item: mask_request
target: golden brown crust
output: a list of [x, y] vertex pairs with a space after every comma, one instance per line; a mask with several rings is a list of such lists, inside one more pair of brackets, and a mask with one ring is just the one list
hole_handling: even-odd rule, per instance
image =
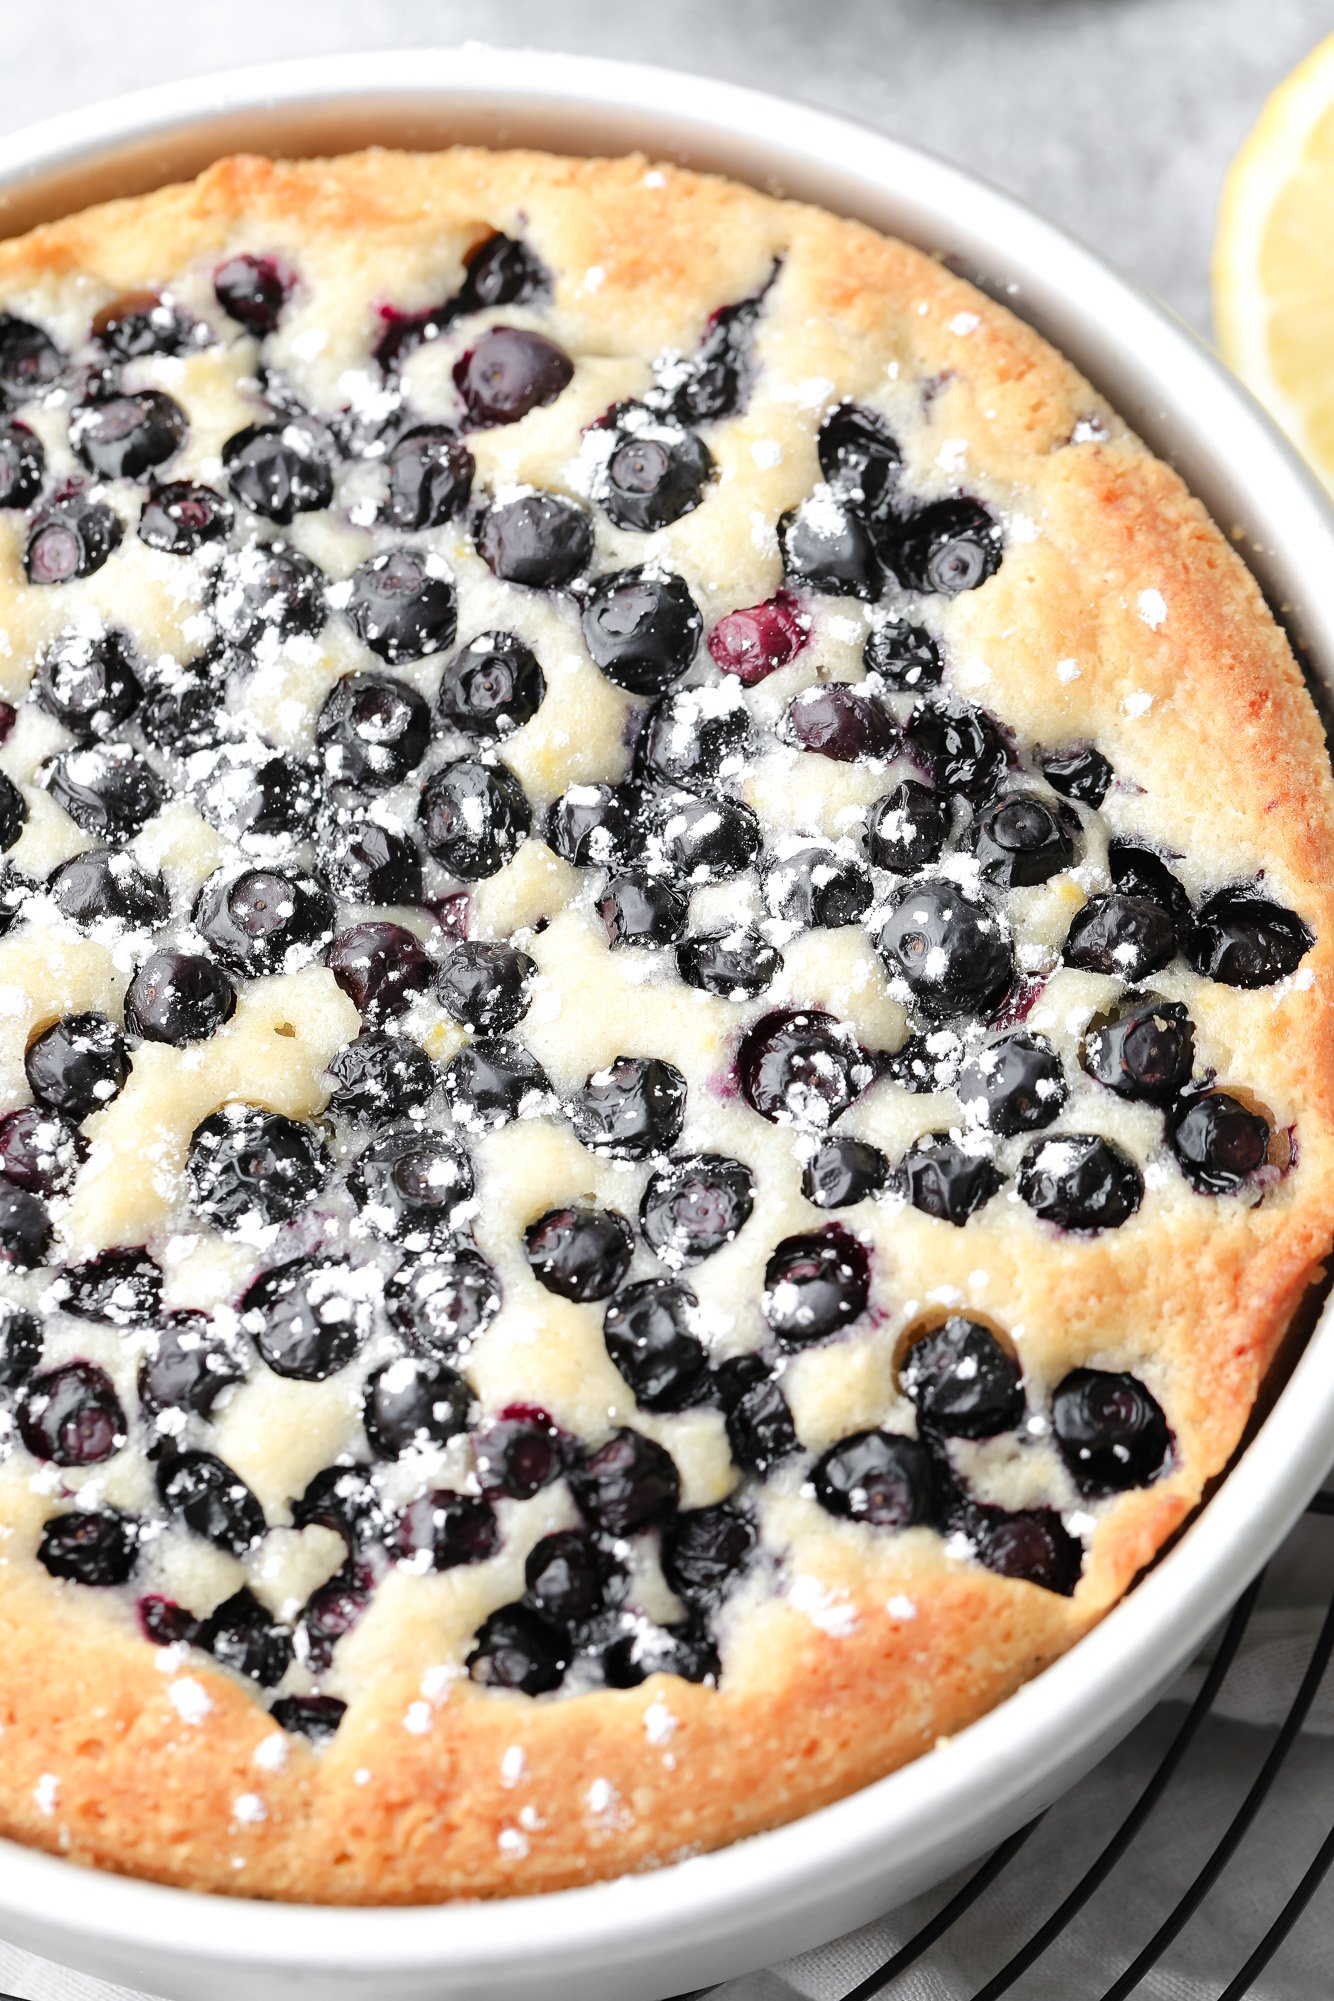
[[[1258, 1074], [1299, 1132], [1300, 1169], [1256, 1209], [1178, 1211], [1094, 1241], [1052, 1247], [1033, 1218], [1011, 1209], [961, 1242], [917, 1216], [885, 1248], [926, 1246], [945, 1284], [984, 1263], [1001, 1323], [1031, 1326], [1047, 1375], [1103, 1351], [1111, 1327], [1170, 1376], [1179, 1457], [1169, 1478], [1108, 1508], [1073, 1600], [914, 1552], [881, 1559], [835, 1537], [819, 1585], [837, 1615], [821, 1622], [787, 1601], [760, 1607], [739, 1631], [719, 1690], [655, 1676], [644, 1688], [537, 1703], [452, 1682], [422, 1690], [422, 1655], [378, 1665], [324, 1754], [289, 1739], [281, 1768], [264, 1760], [274, 1727], [243, 1685], [200, 1661], [170, 1661], [16, 1559], [0, 1587], [0, 1831], [94, 1864], [211, 1891], [335, 1902], [410, 1902], [561, 1887], [711, 1847], [810, 1810], [881, 1775], [981, 1714], [1071, 1644], [1115, 1602], [1234, 1454], [1268, 1365], [1328, 1250], [1334, 1222], [1334, 801], [1320, 728], [1293, 658], [1243, 565], [1170, 469], [1154, 461], [1039, 336], [918, 253], [850, 223], [671, 167], [462, 152], [420, 157], [375, 153], [329, 162], [223, 161], [194, 184], [77, 216], [0, 247], [0, 294], [18, 300], [50, 275], [85, 274], [91, 300], [163, 281], [238, 244], [356, 242], [385, 270], [400, 264], [424, 300], [476, 239], [523, 216], [553, 269], [602, 275], [585, 295], [562, 276], [556, 301], [570, 346], [615, 357], [693, 345], [715, 306], [753, 291], [783, 257], [783, 309], [807, 367], [862, 395], [894, 358], [906, 381], [933, 383], [932, 445], [962, 440], [967, 463], [1037, 525], [988, 585], [958, 605], [957, 648], [983, 662], [986, 702], [1031, 738], [1096, 739], [1152, 806], [1154, 837], [1196, 856], [1226, 856], [1229, 880], [1262, 870], [1317, 933], [1303, 980], [1252, 995], [1219, 988], [1202, 997], [1206, 1028], [1244, 1077]], [[770, 519], [807, 492], [816, 476], [811, 425], [767, 481]], [[1104, 435], [1067, 449], [1089, 419]]]

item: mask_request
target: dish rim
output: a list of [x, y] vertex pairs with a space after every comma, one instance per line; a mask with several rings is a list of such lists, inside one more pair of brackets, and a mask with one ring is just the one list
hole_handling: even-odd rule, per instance
[[[875, 1897], [878, 1879], [908, 1895], [1008, 1831], [1128, 1727], [1200, 1641], [1293, 1523], [1326, 1471], [1334, 1428], [1334, 1305], [1326, 1307], [1272, 1408], [1227, 1477], [1174, 1547], [1104, 1621], [1050, 1668], [949, 1742], [850, 1797], [770, 1832], [653, 1872], [543, 1895], [423, 1907], [330, 1907], [223, 1898], [81, 1868], [15, 1843], [0, 1842], [0, 1920], [20, 1931], [135, 1954], [151, 1977], [155, 1957], [310, 1977], [449, 1975], [450, 1989], [491, 1975], [551, 1979], [585, 1969], [668, 1967], [665, 1943], [688, 1910], [691, 1938], [672, 1942], [674, 1980], [732, 1970], [743, 1938], [815, 1943], [829, 1898]], [[738, 85], [633, 62], [468, 45], [249, 66], [135, 93], [48, 120], [0, 141], [0, 230], [46, 189], [111, 171], [133, 180], [197, 146], [220, 158], [241, 126], [300, 133], [401, 112], [413, 100], [457, 131], [499, 118], [494, 144], [520, 143], [520, 134], [588, 131], [595, 153], [641, 148], [811, 199], [922, 244], [1017, 308], [1080, 368], [1234, 533], [1330, 700], [1334, 700], [1334, 605], [1322, 606], [1318, 582], [1334, 554], [1333, 517], [1323, 492], [1257, 405], [1171, 312], [1055, 225], [960, 168], [838, 116]]]

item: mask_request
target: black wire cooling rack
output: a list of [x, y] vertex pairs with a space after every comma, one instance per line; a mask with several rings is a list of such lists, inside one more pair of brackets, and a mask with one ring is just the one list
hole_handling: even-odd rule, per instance
[[[1103, 1889], [1134, 1842], [1153, 1840], [1152, 1818], [1219, 1695], [1251, 1619], [1264, 1582], [1263, 1572], [1237, 1601], [1223, 1629], [1205, 1679], [1148, 1782], [1089, 1864], [1020, 1946], [978, 1987], [941, 1989], [954, 2001], [1022, 2001], [1024, 1977], [1057, 1940], [1078, 1924], [1086, 1907]], [[1070, 1990], [1072, 2001], [1123, 2001], [1139, 1992], [1164, 1955], [1216, 1888], [1259, 1814], [1295, 1744], [1334, 1654], [1334, 1593], [1292, 1701], [1250, 1783], [1198, 1869], [1160, 1917], [1140, 1909], [1125, 1912], [1125, 1930], [1154, 1928], [1109, 1985]], [[1043, 1813], [1002, 1843], [949, 1899], [892, 1956], [839, 1997], [839, 2001], [896, 2001], [910, 1968], [930, 1967], [934, 1949], [971, 1926], [985, 1938], [985, 1898], [1046, 1817]], [[1218, 1992], [1217, 2001], [1243, 2001], [1296, 1924], [1334, 1861], [1333, 1823], [1307, 1867], [1235, 1973]], [[1315, 1496], [1307, 1514], [1330, 1524], [1324, 1532], [1334, 1540], [1334, 1490]], [[739, 1982], [727, 1982], [676, 1997], [676, 2001], [729, 2001]], [[1162, 1856], [1163, 1902], [1173, 1898], [1171, 1856]]]

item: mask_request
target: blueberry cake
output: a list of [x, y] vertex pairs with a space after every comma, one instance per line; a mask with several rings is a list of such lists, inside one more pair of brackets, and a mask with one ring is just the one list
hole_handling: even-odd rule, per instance
[[218, 165], [195, 184], [88, 212], [0, 249], [0, 1832], [87, 1862], [215, 1892], [334, 1902], [413, 1902], [550, 1889], [667, 1861], [793, 1817], [882, 1775], [991, 1708], [1102, 1617], [1224, 1470], [1332, 1233], [1334, 798], [1317, 716], [1252, 580], [1182, 485], [1039, 337], [918, 252], [825, 214], [649, 162], [461, 152]]

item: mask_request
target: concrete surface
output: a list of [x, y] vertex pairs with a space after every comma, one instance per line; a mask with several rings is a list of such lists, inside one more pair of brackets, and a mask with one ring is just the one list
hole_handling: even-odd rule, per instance
[[1207, 263], [1214, 208], [1223, 170], [1270, 88], [1334, 25], [1332, 0], [651, 0], [398, 0], [231, 0], [167, 6], [160, 0], [69, 0], [59, 9], [10, 2], [4, 9], [7, 90], [0, 102], [0, 130], [140, 85], [257, 60], [312, 53], [478, 40], [651, 60], [740, 80], [847, 113], [954, 159], [1024, 197], [1140, 278], [1203, 329], [1208, 327]]

